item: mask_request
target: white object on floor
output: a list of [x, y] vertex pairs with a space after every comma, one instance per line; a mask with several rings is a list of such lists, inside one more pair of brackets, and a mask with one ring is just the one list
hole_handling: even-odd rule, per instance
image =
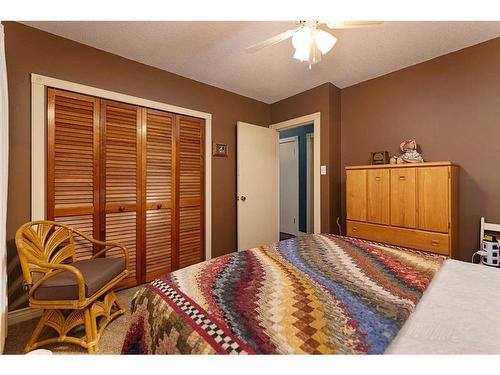
[[45, 349], [36, 349], [30, 352], [26, 353], [26, 355], [51, 355], [53, 354], [52, 351]]
[[500, 284], [500, 269], [454, 260], [446, 260], [432, 281], [416, 308], [386, 351], [386, 354], [500, 354], [500, 288], [494, 287]]

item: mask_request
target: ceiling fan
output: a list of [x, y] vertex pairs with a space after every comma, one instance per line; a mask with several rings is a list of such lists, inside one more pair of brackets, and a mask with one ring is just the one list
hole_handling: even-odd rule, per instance
[[293, 57], [301, 61], [307, 61], [310, 69], [312, 65], [321, 61], [321, 57], [330, 51], [336, 43], [336, 39], [333, 35], [329, 33], [329, 29], [342, 29], [362, 27], [378, 25], [384, 22], [380, 21], [331, 21], [327, 22], [313, 21], [299, 21], [297, 28], [291, 29], [253, 45], [245, 50], [250, 53], [256, 52], [266, 47], [274, 45], [291, 37], [295, 52]]

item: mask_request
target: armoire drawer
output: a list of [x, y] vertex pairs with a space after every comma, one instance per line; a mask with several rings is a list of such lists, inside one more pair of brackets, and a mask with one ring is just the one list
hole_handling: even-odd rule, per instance
[[449, 255], [449, 235], [431, 232], [378, 225], [347, 220], [347, 236], [370, 240], [378, 242], [388, 243], [410, 248], [431, 252], [444, 255]]

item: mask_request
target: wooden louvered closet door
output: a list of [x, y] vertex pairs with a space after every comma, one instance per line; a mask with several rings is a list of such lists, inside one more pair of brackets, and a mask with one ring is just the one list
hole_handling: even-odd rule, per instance
[[143, 113], [143, 141], [145, 148], [143, 155], [144, 176], [146, 197], [145, 202], [145, 262], [146, 274], [145, 281], [150, 281], [171, 271], [172, 267], [173, 235], [172, 231], [175, 218], [173, 214], [173, 199], [172, 156], [174, 139], [172, 133], [174, 122], [174, 114], [144, 108]]
[[[48, 115], [47, 144], [47, 219], [57, 221], [80, 229], [91, 237], [98, 238], [100, 221], [99, 210], [99, 171], [96, 167], [99, 162], [99, 99], [69, 92], [52, 89], [48, 89], [47, 95]], [[83, 259], [91, 257], [94, 251], [93, 246], [79, 238], [75, 238], [75, 249], [77, 257]]]
[[[101, 212], [105, 213], [101, 226], [101, 235], [105, 240], [119, 242], [125, 245], [129, 252], [130, 265], [128, 277], [125, 281], [125, 285], [134, 285], [141, 280], [141, 252], [138, 246], [141, 242], [141, 227], [142, 223], [141, 212], [142, 195], [141, 182], [141, 126], [141, 112], [139, 107], [110, 101], [101, 100], [101, 111], [102, 133], [101, 141], [102, 159], [105, 165], [101, 165], [101, 183], [103, 187], [101, 191]], [[107, 256], [114, 256], [113, 252], [107, 252]], [[120, 254], [118, 249], [116, 255]]]
[[177, 140], [176, 147], [176, 211], [178, 252], [176, 268], [182, 268], [200, 262], [204, 260], [204, 123], [203, 119], [177, 115], [176, 120], [176, 136]]
[[[48, 99], [47, 218], [68, 224], [82, 230], [96, 239], [120, 242], [128, 248], [130, 260], [129, 276], [120, 287], [126, 287], [149, 281], [171, 271], [197, 263], [204, 260], [204, 120], [53, 89], [48, 89]], [[76, 251], [79, 258], [87, 258], [101, 249], [77, 240]], [[106, 256], [119, 256], [120, 251], [108, 251]]]

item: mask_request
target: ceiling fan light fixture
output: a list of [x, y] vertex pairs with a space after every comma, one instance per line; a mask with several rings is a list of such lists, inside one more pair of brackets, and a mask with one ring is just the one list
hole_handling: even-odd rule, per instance
[[298, 29], [293, 35], [292, 40], [292, 45], [297, 49], [305, 46], [309, 46], [312, 36], [311, 29], [307, 26], [303, 26]]
[[323, 55], [329, 52], [333, 47], [336, 43], [336, 39], [334, 36], [327, 32], [323, 30], [315, 30], [314, 35], [314, 40], [317, 46]]
[[307, 61], [309, 60], [310, 52], [310, 46], [305, 47], [297, 48], [296, 48], [295, 52], [293, 56], [296, 59], [300, 61]]
[[315, 40], [312, 40], [310, 46], [310, 52], [308, 62], [310, 67], [312, 65], [320, 62], [322, 58], [322, 54]]
[[292, 38], [292, 44], [295, 49], [294, 58], [301, 61], [309, 61], [311, 43], [313, 40], [313, 38], [310, 27], [304, 26], [295, 32]]

